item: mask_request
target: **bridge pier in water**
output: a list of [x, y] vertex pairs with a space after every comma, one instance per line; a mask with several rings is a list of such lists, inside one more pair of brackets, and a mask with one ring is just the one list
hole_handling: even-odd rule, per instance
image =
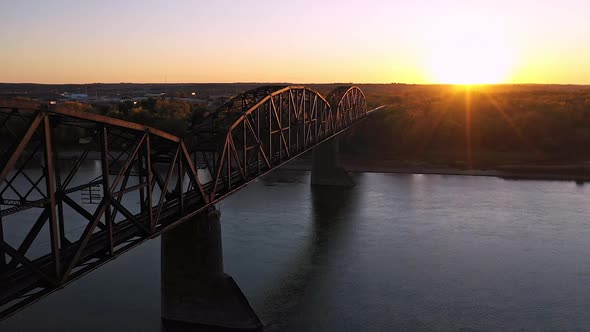
[[338, 157], [339, 147], [339, 136], [337, 136], [315, 147], [312, 153], [312, 165], [311, 184], [315, 186], [335, 186], [350, 187], [354, 186], [354, 182], [347, 172], [340, 166]]
[[258, 330], [262, 329], [262, 324], [238, 286], [231, 276], [224, 273], [221, 235], [220, 212], [216, 210], [198, 215], [162, 235], [161, 252], [161, 292], [162, 306], [161, 313], [163, 326], [166, 331], [187, 331], [201, 328], [218, 330]]

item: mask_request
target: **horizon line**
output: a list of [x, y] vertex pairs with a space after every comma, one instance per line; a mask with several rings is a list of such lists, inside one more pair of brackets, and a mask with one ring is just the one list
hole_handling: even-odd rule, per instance
[[282, 82], [262, 81], [258, 82], [254, 81], [237, 81], [235, 82], [102, 82], [80, 83], [50, 83], [28, 82], [0, 82], [0, 84], [5, 85], [11, 84], [14, 85], [105, 85], [128, 84], [134, 84], [138, 85], [145, 84], [170, 85], [177, 85], [182, 84], [186, 85], [195, 84], [272, 84], [299, 85], [303, 85], [307, 84], [314, 85], [332, 85], [336, 84], [363, 85], [401, 85], [446, 86], [463, 86], [467, 85], [472, 86], [492, 86], [515, 85], [551, 85], [574, 86], [589, 86], [590, 82], [586, 83], [530, 83], [519, 83], [515, 82], [497, 83], [418, 83], [396, 82], [308, 82], [304, 83], [298, 82]]

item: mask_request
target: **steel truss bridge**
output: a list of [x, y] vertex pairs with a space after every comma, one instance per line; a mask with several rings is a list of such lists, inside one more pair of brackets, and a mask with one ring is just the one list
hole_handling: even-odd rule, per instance
[[[317, 92], [303, 86], [265, 86], [244, 93], [230, 100], [216, 111], [205, 114], [199, 123], [193, 126], [185, 139], [142, 125], [92, 113], [73, 110], [66, 104], [44, 104], [0, 99], [0, 320], [141, 243], [200, 213], [259, 177], [351, 127], [369, 114], [365, 97], [359, 88], [351, 86], [337, 88], [325, 98]], [[63, 146], [67, 136], [70, 141], [81, 138], [76, 146]]]

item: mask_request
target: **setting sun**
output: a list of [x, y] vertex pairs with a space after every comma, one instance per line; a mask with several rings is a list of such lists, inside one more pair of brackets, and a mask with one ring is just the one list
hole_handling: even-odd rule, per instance
[[487, 23], [479, 23], [471, 19], [463, 19], [455, 18], [452, 20], [446, 21], [431, 37], [427, 54], [426, 67], [433, 82], [448, 84], [486, 84], [503, 83], [509, 80], [514, 65], [515, 55], [500, 28]]

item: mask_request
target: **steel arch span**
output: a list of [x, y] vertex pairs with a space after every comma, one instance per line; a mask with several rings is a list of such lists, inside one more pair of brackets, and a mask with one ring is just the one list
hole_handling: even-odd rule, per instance
[[[91, 113], [72, 110], [66, 104], [51, 105], [0, 99], [0, 320], [141, 243], [198, 214], [254, 180], [347, 129], [368, 116], [367, 103], [361, 90], [353, 86], [337, 88], [325, 98], [317, 92], [303, 86], [265, 86], [246, 92], [232, 99], [194, 124], [185, 139], [142, 125]], [[58, 144], [66, 135], [78, 137], [80, 143], [73, 146]]]

